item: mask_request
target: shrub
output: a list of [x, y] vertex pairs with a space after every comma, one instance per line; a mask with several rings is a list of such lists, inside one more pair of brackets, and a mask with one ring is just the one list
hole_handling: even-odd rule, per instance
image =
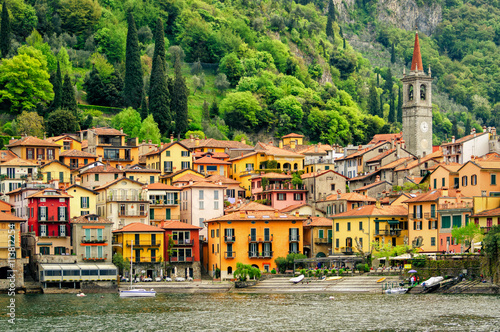
[[274, 268], [271, 270], [271, 274], [276, 274], [277, 273], [275, 269]]

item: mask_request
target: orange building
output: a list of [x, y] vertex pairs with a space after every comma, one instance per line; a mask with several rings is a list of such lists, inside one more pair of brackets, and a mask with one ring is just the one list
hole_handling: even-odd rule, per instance
[[31, 136], [27, 136], [17, 140], [11, 140], [10, 144], [5, 146], [9, 149], [22, 159], [28, 160], [29, 161], [40, 162], [41, 165], [50, 162], [54, 160], [59, 160], [60, 145], [43, 140], [36, 137]]

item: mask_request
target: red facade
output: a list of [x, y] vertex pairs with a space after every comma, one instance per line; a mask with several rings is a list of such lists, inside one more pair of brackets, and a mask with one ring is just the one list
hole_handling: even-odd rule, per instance
[[28, 198], [28, 207], [29, 211], [28, 226], [29, 231], [35, 231], [36, 236], [65, 237], [69, 237], [71, 229], [69, 224], [70, 206], [69, 197], [66, 195], [45, 195], [38, 193]]
[[[187, 226], [195, 227], [197, 228], [185, 228], [181, 227], [177, 228], [171, 228], [164, 226], [161, 227], [165, 229], [164, 236], [164, 256], [166, 261], [170, 261], [171, 263], [182, 262], [200, 262], [200, 250], [199, 231], [201, 228], [192, 225], [184, 224]], [[169, 238], [173, 239], [174, 243], [173, 247], [174, 251], [173, 257], [168, 256]], [[184, 254], [187, 249], [191, 249], [191, 256], [187, 258], [187, 255], [178, 255], [181, 250]], [[174, 233], [178, 234], [175, 238]], [[187, 237], [184, 234], [189, 233]], [[184, 233], [181, 236], [180, 233]]]

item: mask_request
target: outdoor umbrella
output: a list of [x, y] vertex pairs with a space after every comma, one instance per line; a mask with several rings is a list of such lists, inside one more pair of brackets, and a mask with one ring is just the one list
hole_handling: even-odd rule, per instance
[[417, 273], [417, 271], [413, 269], [407, 272], [411, 273]]

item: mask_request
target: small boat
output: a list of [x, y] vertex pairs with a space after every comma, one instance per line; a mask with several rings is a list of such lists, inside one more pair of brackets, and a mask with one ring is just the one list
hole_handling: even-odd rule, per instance
[[326, 280], [339, 280], [343, 278], [340, 276], [334, 276], [332, 277], [327, 277]]
[[430, 288], [440, 283], [440, 282], [444, 280], [444, 278], [440, 276], [438, 277], [432, 277], [422, 283], [422, 287], [423, 285], [424, 289], [426, 288]]
[[385, 293], [388, 294], [405, 294], [408, 290], [408, 288], [399, 287], [397, 288], [393, 288], [385, 290]]
[[80, 297], [85, 297], [86, 295], [82, 292], [80, 293], [79, 293], [75, 296]]
[[120, 293], [120, 297], [154, 297], [156, 296], [156, 292], [154, 289], [148, 290], [150, 291], [143, 289], [130, 289], [128, 290], [121, 290]]
[[385, 278], [387, 277], [385, 277], [378, 279], [377, 282], [378, 283], [382, 282], [387, 279]]
[[289, 281], [293, 283], [297, 283], [301, 282], [304, 278], [304, 275], [300, 274], [302, 275], [300, 275], [297, 277], [291, 278]]
[[335, 299], [334, 296], [330, 296], [329, 299], [331, 300]]

